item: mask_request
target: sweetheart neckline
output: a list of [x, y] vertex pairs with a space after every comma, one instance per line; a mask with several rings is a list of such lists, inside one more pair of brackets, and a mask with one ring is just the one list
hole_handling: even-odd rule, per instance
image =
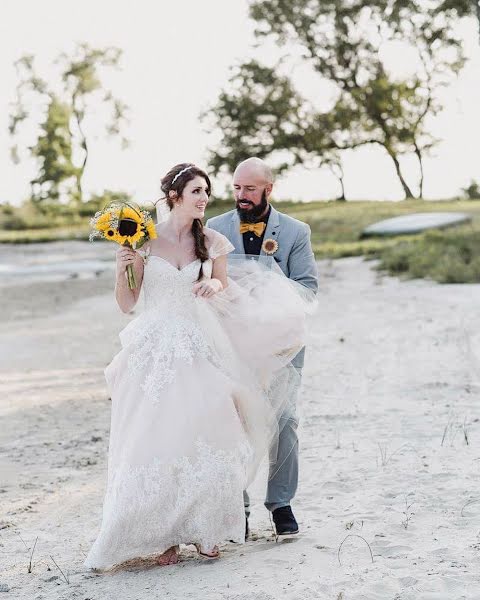
[[179, 268], [175, 266], [170, 262], [164, 258], [158, 255], [150, 254], [149, 254], [148, 258], [153, 257], [153, 258], [157, 258], [159, 259], [168, 265], [176, 271], [181, 272], [188, 267], [193, 264], [199, 261], [201, 259], [196, 259], [187, 264], [180, 268]]

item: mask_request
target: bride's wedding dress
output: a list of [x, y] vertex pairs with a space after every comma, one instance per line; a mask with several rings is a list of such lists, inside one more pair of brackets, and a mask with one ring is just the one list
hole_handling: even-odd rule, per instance
[[[193, 295], [192, 288], [199, 275], [200, 261], [195, 260], [180, 270], [161, 257], [150, 254], [145, 259], [143, 283], [144, 311], [120, 332], [122, 348], [105, 370], [112, 406], [107, 485], [100, 531], [85, 561], [87, 567], [104, 569], [133, 558], [157, 555], [178, 544], [196, 543], [207, 549], [226, 540], [243, 541], [245, 522], [242, 493], [275, 435], [279, 414], [288, 398], [288, 384], [293, 371], [285, 367], [304, 343], [305, 303], [282, 274], [263, 268], [256, 262], [240, 261], [229, 268], [230, 284], [226, 290], [207, 300]], [[204, 277], [211, 277], [213, 258], [232, 251], [233, 247], [223, 235], [216, 232], [209, 250], [210, 259], [203, 263]]]

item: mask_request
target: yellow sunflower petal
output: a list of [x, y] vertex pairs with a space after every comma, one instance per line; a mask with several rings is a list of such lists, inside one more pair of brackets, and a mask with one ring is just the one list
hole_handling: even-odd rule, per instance
[[110, 224], [111, 214], [108, 212], [99, 216], [95, 223], [94, 227], [99, 231], [104, 231], [110, 227]]
[[155, 225], [152, 220], [149, 220], [147, 223], [146, 227], [149, 238], [150, 239], [156, 239], [157, 235], [156, 232]]
[[123, 209], [122, 214], [122, 218], [126, 218], [131, 219], [135, 221], [140, 224], [143, 222], [143, 218], [141, 214], [139, 214], [133, 209], [128, 206], [124, 206]]
[[123, 236], [116, 232], [114, 237], [110, 239], [122, 245], [128, 240], [127, 236]]
[[133, 245], [137, 243], [144, 235], [143, 231], [139, 228], [137, 231], [137, 233], [131, 236], [125, 236], [129, 243]]

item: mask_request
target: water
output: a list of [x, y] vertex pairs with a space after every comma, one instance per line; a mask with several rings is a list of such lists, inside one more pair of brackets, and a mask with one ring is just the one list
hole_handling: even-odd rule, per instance
[[111, 271], [115, 269], [115, 253], [118, 248], [117, 244], [105, 242], [68, 241], [28, 244], [0, 244], [0, 284], [6, 284], [19, 282], [23, 283], [34, 280], [55, 281], [76, 278], [94, 278], [105, 271]]

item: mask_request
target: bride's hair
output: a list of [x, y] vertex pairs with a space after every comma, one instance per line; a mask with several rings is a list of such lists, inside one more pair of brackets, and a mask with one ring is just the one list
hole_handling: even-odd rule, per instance
[[[197, 176], [203, 177], [207, 184], [207, 194], [210, 195], [211, 191], [211, 181], [206, 173], [192, 163], [182, 163], [174, 166], [161, 180], [161, 189], [165, 195], [166, 201], [171, 211], [173, 209], [175, 198], [179, 199], [182, 195], [186, 184]], [[202, 263], [200, 269], [198, 280], [203, 276], [203, 262], [209, 259], [209, 255], [206, 246], [205, 234], [203, 230], [203, 223], [201, 219], [194, 219], [191, 229], [195, 244], [195, 255]], [[170, 196], [171, 191], [175, 192], [175, 197]]]

